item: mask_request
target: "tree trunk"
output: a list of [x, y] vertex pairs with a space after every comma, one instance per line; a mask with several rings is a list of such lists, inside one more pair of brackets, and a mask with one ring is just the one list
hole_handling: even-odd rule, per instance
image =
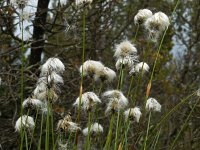
[[33, 33], [33, 38], [34, 42], [31, 45], [30, 65], [32, 65], [36, 64], [41, 61], [41, 55], [44, 49], [44, 37], [46, 21], [48, 8], [49, 2], [49, 0], [38, 0], [37, 13], [36, 11], [35, 19], [33, 25], [34, 26]]

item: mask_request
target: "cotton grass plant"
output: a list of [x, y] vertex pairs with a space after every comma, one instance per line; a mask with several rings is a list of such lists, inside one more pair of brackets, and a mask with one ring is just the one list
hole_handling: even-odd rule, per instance
[[[85, 60], [86, 34], [86, 18], [88, 5], [91, 5], [92, 1], [75, 1], [77, 7], [82, 6], [83, 22], [82, 62], [79, 69], [80, 77], [79, 95], [74, 100], [72, 108], [76, 110], [74, 114], [66, 113], [60, 116], [60, 120], [55, 120], [53, 109], [54, 104], [58, 102], [62, 90], [61, 87], [64, 83], [62, 76], [65, 71], [65, 67], [62, 61], [57, 58], [49, 58], [40, 68], [40, 75], [36, 84], [35, 88], [28, 98], [24, 99], [23, 93], [24, 83], [23, 79], [24, 47], [22, 42], [22, 48], [21, 52], [22, 56], [21, 81], [21, 115], [15, 125], [15, 130], [20, 133], [21, 141], [20, 149], [24, 148], [24, 136], [25, 138], [25, 146], [27, 150], [32, 148], [32, 142], [37, 142], [37, 150], [41, 149], [43, 142], [46, 150], [53, 149], [104, 149], [108, 150], [127, 149], [134, 145], [138, 145], [143, 149], [156, 148], [161, 132], [161, 125], [165, 123], [169, 116], [174, 112], [183, 104], [196, 94], [199, 95], [198, 91], [185, 98], [168, 112], [160, 117], [161, 109], [161, 99], [149, 98], [151, 95], [151, 89], [153, 82], [155, 68], [159, 60], [158, 57], [168, 28], [170, 24], [170, 20], [167, 15], [162, 12], [157, 12], [153, 14], [151, 10], [145, 9], [139, 10], [134, 19], [135, 26], [137, 26], [133, 41], [127, 39], [116, 45], [113, 56], [116, 60], [115, 66], [117, 71], [110, 68], [114, 66], [106, 66], [104, 63], [97, 60]], [[137, 45], [133, 43], [137, 40], [137, 33], [142, 25], [143, 29], [147, 31], [149, 35], [147, 40], [151, 40], [160, 44], [154, 43], [157, 48], [157, 54], [153, 66], [149, 66], [150, 62], [145, 62], [148, 60], [141, 60], [138, 53]], [[144, 76], [149, 77], [149, 81], [146, 83], [147, 87], [146, 92], [139, 103], [137, 98], [140, 81]], [[134, 126], [141, 126], [145, 127], [136, 141], [130, 142], [129, 137]], [[197, 101], [190, 112], [183, 126], [171, 145], [172, 149], [184, 128], [197, 104]], [[92, 83], [92, 87], [90, 87], [90, 91], [85, 91], [85, 86], [82, 82], [87, 78]], [[151, 121], [153, 116], [158, 117], [158, 122]], [[130, 75], [130, 83], [123, 81]], [[111, 88], [106, 86], [112, 83], [116, 84]], [[99, 118], [107, 118], [107, 124], [103, 121]], [[174, 13], [179, 2], [178, 0], [173, 12]], [[137, 80], [136, 85], [133, 84], [134, 79]], [[39, 135], [34, 132], [39, 129]], [[43, 138], [43, 132], [45, 132], [45, 138]], [[22, 40], [23, 42], [23, 31], [22, 33]], [[22, 3], [20, 8], [23, 9]]]

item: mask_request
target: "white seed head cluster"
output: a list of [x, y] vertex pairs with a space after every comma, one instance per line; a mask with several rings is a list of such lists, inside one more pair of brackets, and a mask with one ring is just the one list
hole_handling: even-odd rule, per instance
[[73, 122], [72, 123], [71, 116], [70, 115], [66, 115], [63, 119], [59, 120], [57, 126], [57, 130], [59, 130], [59, 129], [65, 132], [76, 132], [77, 130], [81, 130], [81, 128], [77, 125], [79, 124], [77, 124]]
[[117, 60], [115, 65], [117, 70], [121, 70], [119, 69], [126, 67], [124, 66], [128, 66], [128, 68], [132, 68], [137, 62], [138, 64], [138, 56], [137, 55], [133, 55], [131, 56], [127, 56], [124, 58], [120, 58]]
[[112, 112], [113, 114], [116, 111], [122, 110], [122, 109], [126, 108], [128, 104], [128, 100], [127, 99], [121, 91], [115, 90], [111, 90], [109, 91], [105, 91], [107, 92], [103, 93], [102, 97], [107, 100], [108, 100], [107, 107], [105, 113], [108, 114]]
[[63, 79], [59, 74], [64, 72], [65, 68], [64, 64], [57, 58], [50, 58], [42, 65], [41, 70], [40, 78], [38, 80], [35, 90], [33, 91], [34, 97], [40, 100], [47, 100], [48, 97], [51, 100], [56, 101], [58, 98], [58, 94], [56, 94], [60, 92], [60, 90], [59, 86], [64, 83]]
[[[80, 107], [85, 111], [90, 111], [94, 106], [95, 105], [98, 103], [101, 103], [101, 101], [97, 95], [95, 93], [91, 92], [87, 92], [83, 94], [82, 95], [81, 99], [80, 97], [78, 97], [73, 105], [78, 108]], [[80, 104], [81, 106], [78, 105]]]
[[88, 60], [84, 62], [79, 69], [80, 74], [84, 76], [89, 76], [89, 77], [94, 79], [94, 81], [111, 82], [116, 78], [116, 74], [113, 70], [109, 68], [104, 66], [100, 61]]
[[126, 40], [117, 45], [115, 50], [114, 57], [118, 58], [116, 59], [124, 58], [128, 56], [135, 55], [137, 54], [137, 49], [135, 47], [130, 41]]
[[115, 71], [114, 71], [111, 69], [107, 67], [104, 67], [101, 71], [96, 73], [95, 75], [94, 73], [94, 80], [96, 81], [111, 82], [116, 78], [116, 74]]
[[59, 73], [59, 74], [64, 72], [65, 71], [65, 67], [63, 63], [57, 58], [50, 58], [45, 62], [46, 63], [42, 65], [41, 70], [41, 76], [45, 76], [50, 74], [50, 73], [54, 71], [54, 72]]
[[59, 87], [55, 83], [51, 84], [46, 81], [49, 80], [45, 77], [42, 77], [38, 79], [37, 85], [34, 91], [33, 90], [34, 97], [38, 99], [43, 101], [47, 100], [48, 96], [52, 99], [52, 97], [54, 101], [56, 101], [58, 96], [57, 97], [56, 91], [59, 91]]
[[[95, 123], [91, 125], [90, 129], [90, 133], [93, 135], [97, 135], [101, 133], [103, 133], [103, 129], [102, 125], [98, 123]], [[87, 136], [88, 134], [88, 126], [87, 128], [83, 129], [82, 133], [83, 133], [84, 136]]]
[[54, 71], [53, 71], [48, 75], [47, 80], [47, 82], [50, 83], [60, 84], [64, 84], [63, 78], [58, 74]]
[[160, 112], [161, 110], [161, 106], [157, 101], [157, 100], [153, 98], [149, 98], [146, 103], [146, 110], [149, 111], [156, 111]]
[[24, 116], [19, 117], [17, 121], [16, 120], [15, 129], [16, 131], [20, 132], [21, 128], [23, 128], [30, 129], [30, 130], [34, 128], [35, 127], [35, 123], [33, 118], [29, 116], [25, 115], [22, 115]]
[[27, 107], [33, 107], [40, 108], [44, 107], [44, 104], [41, 100], [32, 98], [28, 98], [24, 100], [22, 104], [22, 105], [24, 108]]
[[142, 114], [139, 107], [134, 107], [136, 108], [130, 108], [125, 111], [124, 114], [126, 120], [129, 119], [131, 121], [136, 120], [134, 121], [139, 122], [140, 118]]
[[145, 23], [145, 27], [149, 33], [150, 38], [154, 41], [156, 41], [159, 36], [163, 31], [167, 29], [170, 24], [170, 22], [168, 16], [162, 12], [158, 12], [156, 13], [151, 17], [147, 19]]
[[151, 11], [148, 9], [140, 9], [134, 18], [134, 23], [138, 25], [143, 24], [147, 19], [153, 15]]
[[97, 72], [101, 72], [99, 71], [103, 70], [104, 66], [100, 61], [88, 60], [84, 62], [82, 66], [81, 64], [80, 70], [79, 68], [80, 74], [83, 74], [83, 76], [88, 76], [93, 77], [95, 73], [96, 74]]
[[125, 41], [124, 41], [117, 45], [115, 50], [114, 57], [115, 57], [117, 61], [116, 60], [116, 65], [115, 65], [117, 70], [118, 70], [122, 67], [127, 66], [130, 68], [131, 67], [137, 62], [138, 62], [138, 59], [137, 50], [133, 44], [131, 44], [131, 42], [127, 40]]
[[143, 62], [141, 62], [139, 63], [134, 66], [133, 67], [129, 73], [129, 74], [133, 75], [131, 74], [138, 73], [136, 74], [140, 73], [141, 70], [142, 74], [142, 75], [147, 72], [149, 71], [149, 67], [147, 63]]

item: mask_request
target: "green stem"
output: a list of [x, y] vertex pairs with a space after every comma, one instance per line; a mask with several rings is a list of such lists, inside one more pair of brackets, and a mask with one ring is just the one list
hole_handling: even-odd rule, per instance
[[128, 90], [127, 97], [128, 98], [130, 94], [133, 82], [134, 78], [133, 74], [131, 77], [131, 79]]
[[25, 132], [25, 140], [26, 146], [26, 150], [28, 150], [28, 143], [27, 132]]
[[103, 83], [101, 81], [99, 90], [98, 93], [99, 97], [100, 95], [103, 87]]
[[[32, 142], [33, 140], [36, 127], [36, 125], [35, 126], [32, 133], [30, 144], [29, 150], [31, 150]], [[37, 123], [38, 113], [38, 109], [37, 107], [36, 115], [35, 124], [38, 124]]]
[[120, 111], [118, 111], [117, 122], [116, 128], [115, 141], [114, 150], [118, 149], [117, 148], [118, 140], [118, 135], [120, 127], [119, 128], [120, 118], [120, 113], [121, 115]]
[[[86, 30], [85, 32], [86, 24], [86, 11], [84, 6], [83, 15], [83, 31], [82, 36], [83, 40], [82, 45], [82, 71], [81, 75], [80, 90], [80, 94], [79, 105], [77, 119], [77, 123], [81, 122], [80, 121], [81, 103], [82, 97], [83, 79], [84, 72], [83, 68], [84, 68], [83, 64], [84, 66], [85, 54], [86, 38]], [[78, 132], [77, 130], [75, 140], [75, 144], [74, 146], [78, 144]]]
[[123, 66], [123, 60], [120, 67], [120, 73], [117, 86], [117, 89], [120, 89], [122, 81], [121, 82], [122, 78]]
[[[127, 123], [125, 131], [125, 136], [124, 134], [125, 138], [125, 149], [127, 150], [128, 148], [128, 141], [127, 137], [129, 137], [127, 135], [130, 127], [130, 123], [128, 119], [127, 122]], [[122, 144], [122, 146], [123, 146], [123, 145]]]
[[137, 34], [138, 36], [139, 26], [140, 28], [139, 23], [137, 26], [135, 35], [133, 40], [135, 43], [136, 40]]
[[91, 130], [90, 132], [91, 128], [91, 113], [89, 110], [88, 115], [88, 133], [87, 137], [86, 148], [87, 150], [90, 149], [90, 139], [91, 141], [90, 136]]
[[[51, 125], [52, 131], [51, 129], [52, 133], [52, 145], [54, 148], [54, 143], [55, 145], [54, 140], [54, 130], [53, 117], [53, 111], [50, 116], [51, 116]], [[52, 104], [49, 106], [51, 107], [50, 110], [52, 110]]]
[[155, 144], [153, 145], [153, 149], [156, 150], [156, 148], [160, 134], [161, 130], [161, 127], [160, 129], [157, 133], [156, 135]]
[[[46, 118], [47, 116], [46, 121], [46, 132], [45, 145], [45, 150], [49, 150], [49, 117], [50, 119], [49, 115], [50, 116], [49, 112], [50, 108], [48, 107], [50, 107], [49, 102], [49, 98], [48, 100], [47, 104], [48, 102], [47, 107], [47, 114]], [[49, 95], [49, 93], [47, 94]], [[49, 97], [50, 96], [48, 96], [48, 97]]]
[[112, 137], [112, 132], [114, 120], [114, 114], [113, 112], [110, 122], [108, 134], [106, 139], [106, 143], [104, 149], [105, 150], [109, 150], [110, 148], [110, 144]]
[[[20, 92], [21, 98], [21, 105], [20, 116], [22, 117], [23, 113], [23, 109], [22, 105], [24, 98], [24, 40], [23, 42], [24, 38], [23, 33], [24, 35], [23, 28], [23, 20], [22, 18], [21, 24], [22, 32], [21, 37], [22, 35], [22, 40], [21, 55], [21, 75], [20, 88], [21, 94]], [[22, 130], [20, 130], [20, 141], [21, 139], [20, 146], [20, 150], [24, 149], [23, 148], [23, 137], [24, 137], [22, 133]], [[22, 17], [23, 15], [23, 8], [22, 10]], [[22, 119], [21, 120], [21, 126], [22, 124]]]
[[147, 128], [146, 135], [144, 142], [144, 150], [146, 150], [146, 145], [148, 137], [149, 130], [150, 124], [151, 115], [151, 111], [150, 109], [148, 122]]
[[40, 150], [41, 148], [42, 135], [43, 129], [43, 125], [44, 115], [42, 111], [42, 115], [40, 127], [40, 135], [38, 147], [37, 149]]

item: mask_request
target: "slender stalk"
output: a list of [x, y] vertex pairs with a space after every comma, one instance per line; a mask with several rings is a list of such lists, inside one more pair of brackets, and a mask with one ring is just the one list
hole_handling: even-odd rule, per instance
[[98, 92], [99, 97], [100, 96], [103, 86], [103, 82], [101, 82], [100, 85], [99, 91]]
[[[32, 142], [33, 140], [36, 127], [37, 126], [35, 126], [32, 133], [30, 144], [29, 150], [31, 150]], [[36, 114], [35, 124], [37, 124], [38, 114], [38, 109], [37, 107]]]
[[[129, 136], [127, 136], [130, 126], [130, 122], [131, 121], [127, 120], [125, 132], [125, 136], [124, 134], [125, 138], [124, 141], [125, 139], [125, 149], [127, 150], [128, 148], [128, 141], [127, 137]], [[123, 146], [123, 145], [122, 144], [122, 146]]]
[[[20, 86], [21, 106], [20, 114], [21, 118], [23, 114], [23, 109], [22, 105], [24, 98], [24, 60], [25, 62], [24, 53], [24, 49], [25, 51], [24, 47], [24, 43], [23, 39], [24, 40], [23, 21], [23, 16], [22, 18], [21, 24], [22, 32], [21, 37], [22, 41], [21, 54], [21, 75]], [[20, 150], [24, 149], [23, 148], [23, 139], [22, 130], [20, 130], [20, 141], [21, 139], [20, 146]], [[22, 17], [23, 15], [23, 8], [22, 10]], [[21, 120], [21, 126], [22, 124], [22, 118]]]
[[115, 141], [114, 150], [118, 149], [117, 148], [118, 138], [118, 134], [120, 129], [119, 125], [120, 121], [120, 116], [121, 112], [119, 110], [118, 112], [117, 121], [116, 128]]
[[50, 116], [49, 111], [49, 106], [50, 108], [49, 103], [49, 99], [48, 101], [47, 104], [48, 102], [47, 107], [47, 114], [46, 118], [47, 116], [46, 121], [46, 132], [45, 145], [45, 150], [49, 150], [49, 117], [50, 119], [49, 114]]
[[131, 79], [128, 90], [127, 97], [128, 98], [130, 94], [133, 82], [134, 78], [133, 74], [131, 77]]
[[[122, 133], [120, 140], [121, 138], [121, 142], [118, 148], [121, 147], [119, 148], [123, 149], [124, 141], [125, 143], [125, 149], [127, 149], [127, 145], [126, 147], [127, 143], [127, 134], [130, 126], [130, 122], [128, 118], [127, 118], [125, 122], [124, 121], [124, 125], [125, 123], [124, 128], [125, 126], [124, 130], [123, 135]], [[130, 116], [130, 112], [129, 110], [129, 114]]]
[[42, 139], [43, 125], [44, 115], [42, 111], [41, 123], [40, 126], [40, 134], [39, 143], [37, 149], [40, 150], [41, 148]]
[[[82, 39], [83, 37], [82, 45], [82, 71], [81, 76], [80, 89], [80, 93], [79, 106], [78, 110], [77, 123], [81, 122], [80, 121], [81, 104], [82, 97], [83, 79], [84, 71], [83, 73], [84, 69], [83, 71], [84, 66], [83, 65], [84, 65], [85, 55], [86, 37], [86, 30], [85, 32], [86, 24], [86, 10], [84, 6], [83, 13], [83, 28]], [[75, 145], [79, 144], [78, 143], [78, 130], [76, 133], [76, 141]]]
[[153, 149], [156, 150], [156, 148], [160, 134], [161, 130], [161, 127], [160, 129], [157, 133], [156, 135], [155, 144], [153, 145]]
[[26, 146], [26, 150], [28, 150], [28, 141], [27, 132], [25, 132], [25, 140]]
[[123, 66], [123, 61], [121, 65], [120, 73], [118, 81], [117, 88], [118, 90], [121, 86], [121, 84], [122, 80], [121, 82], [122, 78]]
[[90, 136], [91, 130], [90, 132], [91, 128], [91, 113], [89, 110], [88, 115], [88, 133], [87, 137], [86, 148], [87, 150], [90, 149], [90, 140], [91, 140]]
[[136, 38], [138, 34], [139, 28], [140, 27], [139, 24], [137, 26], [135, 35], [133, 41], [134, 43], [136, 40]]
[[114, 120], [114, 114], [113, 112], [110, 122], [109, 129], [106, 139], [106, 143], [104, 147], [105, 150], [109, 150], [110, 148], [110, 144], [112, 137], [112, 131]]
[[[24, 136], [26, 138], [25, 136], [27, 135], [25, 135], [26, 134], [26, 127], [23, 128], [23, 124], [22, 124], [22, 118], [21, 119], [20, 137], [21, 137], [20, 150], [22, 148], [23, 149], [23, 140], [24, 140]], [[27, 117], [25, 121], [25, 125], [27, 123], [28, 115], [29, 115], [29, 108], [27, 113]], [[26, 143], [27, 141], [25, 141]], [[21, 133], [22, 132], [22, 133]], [[26, 140], [26, 139], [25, 139]]]
[[199, 99], [198, 99], [192, 108], [184, 123], [177, 135], [172, 144], [170, 147], [170, 150], [172, 150], [178, 139], [182, 132], [186, 126], [195, 108], [199, 101]]
[[146, 134], [144, 142], [144, 150], [146, 150], [146, 145], [148, 137], [149, 130], [151, 117], [151, 111], [150, 109], [148, 122]]
[[[51, 129], [52, 135], [52, 146], [53, 148], [55, 143], [54, 142], [54, 130], [53, 117], [53, 111], [50, 116], [51, 116], [50, 120], [51, 118], [51, 125], [52, 131]], [[50, 108], [51, 106], [50, 110], [52, 110], [52, 104], [50, 104]]]

